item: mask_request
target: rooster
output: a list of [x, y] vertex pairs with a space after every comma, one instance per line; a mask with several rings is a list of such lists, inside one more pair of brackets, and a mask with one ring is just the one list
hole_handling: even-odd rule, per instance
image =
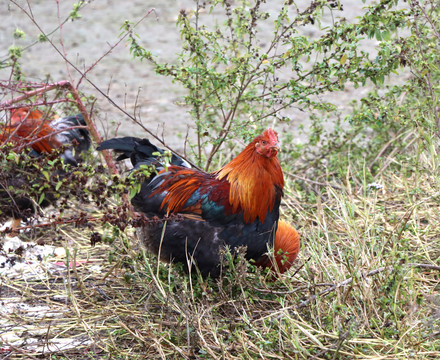
[[259, 261], [273, 244], [279, 216], [279, 208], [284, 186], [283, 174], [277, 155], [279, 149], [277, 133], [269, 128], [251, 142], [237, 157], [217, 171], [209, 173], [190, 167], [188, 163], [176, 155], [172, 155], [171, 164], [167, 168], [156, 154], [165, 152], [146, 140], [133, 137], [117, 138], [105, 141], [99, 145], [98, 150], [112, 149], [120, 155], [116, 160], [130, 159], [134, 168], [139, 168], [143, 165], [154, 165], [159, 173], [154, 173], [141, 184], [141, 190], [131, 199], [134, 209], [152, 219], [163, 218], [174, 215], [163, 221], [151, 221], [137, 229], [139, 236], [145, 246], [162, 260], [167, 262], [172, 261], [188, 264], [190, 269], [195, 263], [202, 275], [216, 277], [220, 274], [224, 250], [228, 248], [233, 252], [240, 247], [246, 247], [246, 258]]
[[[38, 109], [31, 109], [27, 107], [22, 107], [11, 111], [9, 123], [0, 127], [0, 145], [11, 144], [13, 150], [20, 151], [24, 148], [29, 148], [31, 157], [52, 156], [61, 156], [66, 164], [77, 167], [81, 153], [87, 151], [91, 144], [89, 133], [82, 115], [78, 115], [61, 118], [46, 118], [44, 113]], [[20, 191], [30, 180], [26, 178], [14, 176], [6, 173], [2, 173], [0, 187], [0, 215], [14, 217], [11, 228], [16, 229], [21, 224], [21, 219], [34, 210], [33, 200], [24, 194], [17, 195]], [[41, 205], [47, 206], [56, 199], [52, 196], [46, 196]], [[44, 178], [39, 176], [34, 182], [43, 182]], [[14, 192], [9, 191], [12, 187]]]
[[57, 117], [50, 118], [46, 118], [44, 113], [38, 109], [31, 109], [27, 107], [22, 107], [11, 111], [10, 121], [7, 125], [0, 128], [0, 144], [11, 142], [16, 148], [31, 147], [33, 150], [32, 155], [39, 156], [42, 154], [50, 154], [64, 146], [63, 152], [61, 156], [66, 163], [76, 166], [81, 153], [87, 151], [91, 144], [89, 132], [86, 128], [86, 124], [81, 114], [61, 118]]

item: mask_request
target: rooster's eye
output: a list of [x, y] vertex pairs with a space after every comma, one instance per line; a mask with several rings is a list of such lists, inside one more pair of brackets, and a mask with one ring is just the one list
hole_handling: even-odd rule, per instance
[[264, 140], [261, 141], [263, 142], [261, 142], [263, 146], [267, 144], [268, 143]]

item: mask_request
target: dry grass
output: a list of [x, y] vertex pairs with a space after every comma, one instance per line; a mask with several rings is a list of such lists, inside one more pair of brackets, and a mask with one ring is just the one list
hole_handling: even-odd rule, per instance
[[[277, 281], [259, 271], [249, 270], [243, 260], [233, 265], [220, 282], [204, 281], [195, 274], [187, 277], [179, 267], [161, 264], [141, 250], [132, 230], [122, 233], [112, 228], [99, 226], [93, 230], [101, 233], [106, 242], [90, 246], [90, 229], [67, 226], [41, 232], [46, 244], [66, 249], [54, 255], [50, 254], [42, 261], [31, 262], [33, 276], [23, 269], [23, 274], [2, 273], [0, 280], [2, 308], [0, 343], [4, 358], [94, 359], [98, 358], [127, 359], [260, 358], [269, 359], [436, 359], [440, 357], [439, 235], [440, 219], [438, 208], [440, 193], [436, 152], [432, 151], [419, 157], [416, 172], [404, 165], [397, 174], [396, 167], [385, 169], [377, 180], [383, 189], [368, 189], [363, 170], [353, 171], [336, 187], [319, 185], [316, 200], [300, 198], [292, 180], [287, 185], [283, 217], [292, 218], [303, 236], [302, 252], [293, 269]], [[16, 261], [26, 263], [20, 254], [14, 254]]]

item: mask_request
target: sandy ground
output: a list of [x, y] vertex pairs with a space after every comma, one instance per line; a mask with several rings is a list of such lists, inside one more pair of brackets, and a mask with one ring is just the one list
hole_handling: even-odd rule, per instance
[[[62, 41], [68, 59], [82, 71], [88, 69], [118, 42], [121, 27], [125, 20], [137, 21], [154, 9], [137, 28], [141, 43], [162, 61], [171, 63], [176, 61], [180, 43], [180, 35], [175, 23], [180, 9], [190, 9], [195, 7], [193, 0], [167, 0], [159, 2], [150, 0], [121, 2], [114, 0], [91, 1], [81, 12], [82, 17], [73, 22], [68, 21], [61, 30], [50, 37], [60, 50]], [[190, 124], [188, 109], [183, 106], [185, 91], [181, 86], [172, 83], [170, 79], [156, 74], [148, 63], [132, 59], [126, 44], [122, 42], [88, 72], [87, 79], [109, 96], [129, 113], [134, 113], [136, 104], [142, 121], [152, 131], [164, 132], [165, 141], [176, 150], [181, 151], [183, 142], [181, 136], [186, 134]], [[44, 32], [49, 33], [71, 12], [73, 1], [61, 1], [58, 10], [56, 1], [47, 0], [37, 1], [29, 1], [30, 9], [23, 0], [0, 0], [0, 11], [2, 18], [0, 25], [0, 59], [7, 57], [7, 49], [12, 45], [25, 47], [34, 42], [40, 31], [30, 18], [18, 7], [17, 3], [30, 13]], [[67, 68], [61, 56], [47, 43], [39, 43], [28, 48], [23, 52], [22, 67], [29, 81], [44, 82], [49, 73], [53, 82], [72, 78], [76, 83], [81, 75], [71, 68]], [[80, 88], [85, 94], [95, 95], [100, 112], [98, 116], [101, 121], [120, 123], [119, 135], [142, 135], [142, 131], [130, 122], [127, 117], [110, 104], [88, 81], [82, 81]], [[343, 1], [344, 10], [325, 13], [323, 20], [323, 25], [330, 24], [338, 17], [344, 17], [352, 21], [361, 14], [363, 3], [359, 0]], [[368, 90], [364, 89], [354, 91], [348, 84], [346, 91], [339, 94], [331, 94], [327, 97], [336, 103], [344, 114], [351, 99], [357, 97]], [[295, 131], [299, 124], [307, 121], [307, 114], [292, 111], [291, 131]], [[259, 40], [263, 45], [271, 33], [272, 21], [268, 21], [263, 27]], [[273, 0], [265, 4], [268, 12], [275, 13], [283, 1]], [[13, 39], [13, 32], [18, 28], [26, 33], [25, 39]], [[309, 36], [318, 36], [316, 27], [307, 27], [302, 30]], [[9, 69], [0, 70], [0, 80], [9, 79]], [[301, 0], [296, 2], [301, 10], [305, 9], [311, 1]], [[367, 47], [374, 47], [374, 41], [365, 43]]]

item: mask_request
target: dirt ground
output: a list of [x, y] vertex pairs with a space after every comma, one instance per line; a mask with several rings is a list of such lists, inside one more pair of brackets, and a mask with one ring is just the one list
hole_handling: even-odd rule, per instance
[[[182, 150], [182, 138], [190, 127], [188, 109], [183, 106], [185, 91], [181, 86], [172, 83], [170, 79], [156, 74], [148, 63], [132, 59], [124, 40], [87, 73], [87, 80], [81, 82], [80, 89], [86, 94], [96, 95], [99, 112], [98, 117], [102, 123], [121, 123], [118, 135], [135, 135], [142, 136], [142, 130], [131, 122], [93, 87], [96, 86], [129, 113], [133, 113], [136, 104], [143, 123], [152, 131], [163, 132], [167, 144], [178, 151]], [[82, 17], [73, 22], [69, 21], [62, 28], [61, 32], [56, 32], [50, 37], [59, 49], [63, 52], [62, 41], [67, 58], [82, 71], [87, 70], [118, 42], [121, 27], [125, 20], [136, 22], [151, 11], [136, 29], [142, 44], [163, 62], [175, 62], [180, 48], [180, 35], [175, 23], [180, 9], [190, 9], [195, 7], [195, 2], [191, 0], [166, 0], [159, 2], [151, 0], [136, 0], [124, 2], [114, 0], [88, 1], [81, 13]], [[7, 58], [7, 50], [11, 45], [24, 46], [22, 69], [29, 80], [37, 82], [44, 81], [49, 74], [52, 81], [71, 79], [77, 83], [81, 75], [66, 65], [61, 56], [46, 42], [27, 47], [34, 42], [40, 31], [32, 20], [24, 11], [28, 12], [45, 33], [51, 33], [71, 12], [74, 1], [31, 0], [28, 5], [22, 0], [0, 0], [0, 11], [2, 18], [0, 25], [0, 59]], [[358, 0], [343, 1], [343, 10], [324, 13], [323, 24], [330, 24], [338, 17], [344, 17], [352, 21], [362, 13], [362, 2]], [[348, 83], [346, 90], [338, 94], [329, 94], [329, 98], [338, 105], [343, 114], [348, 109], [350, 100], [366, 93], [368, 89], [359, 89], [355, 91]], [[302, 123], [307, 120], [307, 114], [293, 111], [290, 131], [294, 131]], [[261, 44], [270, 36], [272, 23], [270, 20], [259, 34]], [[275, 13], [282, 3], [282, 0], [274, 0], [265, 5], [268, 11]], [[23, 30], [26, 34], [25, 39], [14, 39], [13, 34], [16, 28]], [[301, 0], [296, 2], [301, 11], [310, 4], [310, 0]], [[0, 73], [0, 80], [7, 80], [9, 76], [9, 69], [2, 69]], [[316, 27], [303, 29], [305, 33], [312, 36], [317, 35]], [[375, 41], [367, 41], [365, 45], [373, 49]]]

